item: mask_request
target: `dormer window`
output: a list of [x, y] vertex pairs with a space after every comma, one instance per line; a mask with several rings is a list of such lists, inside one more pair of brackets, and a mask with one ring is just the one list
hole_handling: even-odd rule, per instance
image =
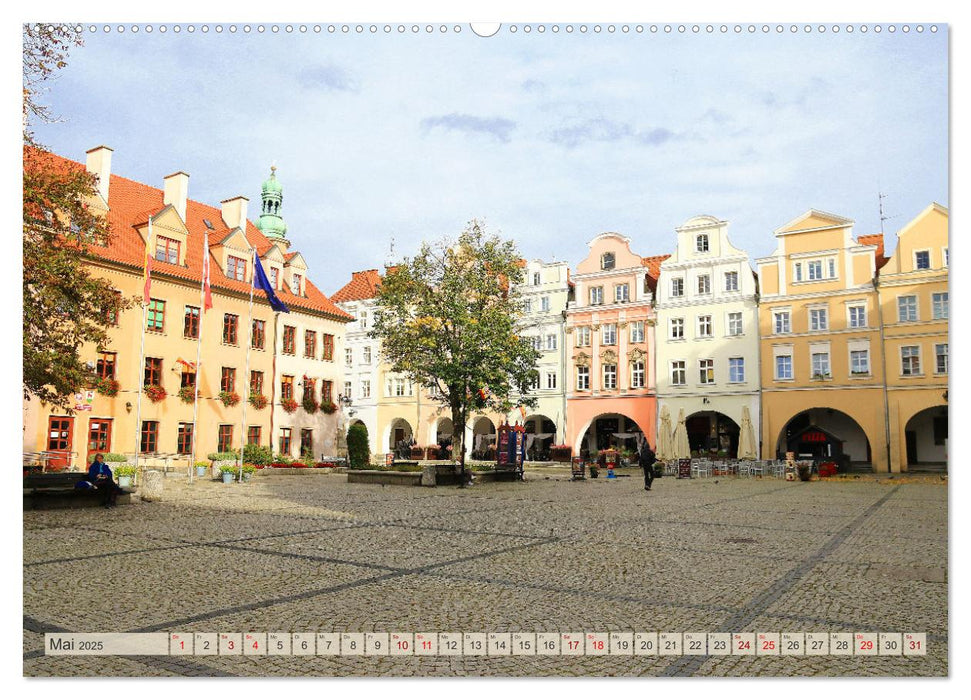
[[293, 274], [292, 279], [292, 283], [291, 287], [294, 294], [299, 296], [301, 293], [302, 276], [298, 274]]
[[172, 264], [178, 264], [180, 257], [180, 242], [173, 239], [162, 236], [156, 236], [156, 246], [155, 259], [162, 262], [166, 262]]
[[615, 254], [611, 252], [606, 252], [601, 257], [601, 270], [611, 270], [615, 268]]
[[274, 290], [279, 289], [279, 272], [277, 268], [271, 267], [270, 270], [270, 279], [271, 285]]
[[227, 277], [240, 281], [245, 281], [246, 277], [246, 262], [244, 259], [231, 255], [227, 255], [227, 267], [226, 271]]
[[699, 234], [696, 238], [696, 252], [709, 252], [709, 238], [707, 234]]

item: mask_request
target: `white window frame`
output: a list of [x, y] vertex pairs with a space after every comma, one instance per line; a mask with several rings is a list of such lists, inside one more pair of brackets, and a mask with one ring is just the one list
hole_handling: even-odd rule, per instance
[[[871, 374], [869, 348], [856, 348], [850, 347], [849, 352], [849, 359], [850, 375], [858, 377], [869, 377]], [[865, 359], [865, 367], [861, 370], [855, 369], [854, 354], [861, 353], [863, 358]]]
[[576, 347], [587, 347], [591, 345], [591, 330], [590, 326], [579, 326], [575, 328]]
[[[898, 322], [902, 323], [919, 321], [919, 308], [918, 297], [914, 294], [902, 295], [897, 297]], [[913, 307], [913, 318], [909, 318], [909, 312], [908, 314], [908, 318], [904, 318], [902, 313], [903, 309], [902, 305], [901, 305], [904, 300], [913, 300], [912, 309]], [[908, 311], [910, 310], [911, 304], [907, 303]]]
[[729, 312], [727, 315], [727, 320], [728, 336], [740, 336], [744, 334], [743, 316], [742, 312]]
[[745, 376], [745, 366], [744, 357], [729, 357], [729, 383], [743, 383], [746, 381]]
[[[810, 357], [811, 374], [813, 379], [828, 379], [832, 377], [832, 370], [829, 351], [819, 351], [817, 352], [811, 352]], [[819, 365], [817, 368], [817, 358], [819, 358]]]
[[645, 384], [645, 364], [642, 360], [631, 363], [631, 369], [630, 388], [635, 389], [644, 388]]
[[540, 311], [546, 312], [550, 310], [550, 299], [547, 295], [540, 298]]
[[696, 235], [696, 252], [703, 253], [710, 251], [710, 245], [709, 238], [708, 234], [702, 234], [704, 233]]
[[350, 381], [344, 381], [344, 396], [347, 398], [352, 398], [352, 389], [353, 383]]
[[360, 398], [365, 399], [370, 397], [370, 379], [360, 379]]
[[345, 350], [345, 366], [353, 366], [353, 348], [347, 347]]
[[714, 360], [710, 358], [703, 359], [700, 359], [698, 364], [699, 372], [699, 384], [710, 385], [715, 383], [714, 364]]
[[[936, 292], [932, 293], [932, 320], [948, 320], [949, 316], [949, 292]], [[938, 314], [938, 307], [940, 301], [941, 303], [942, 314]]]
[[615, 303], [622, 303], [629, 302], [630, 299], [629, 294], [629, 283], [622, 283], [614, 286], [615, 296]]
[[631, 343], [641, 343], [645, 341], [645, 328], [644, 321], [634, 321], [630, 322], [629, 338]]
[[533, 286], [539, 286], [541, 283], [541, 277], [540, 272], [534, 272], [532, 276], [532, 282]]
[[[944, 375], [949, 373], [949, 343], [937, 343], [934, 345], [935, 363], [935, 375]], [[944, 369], [940, 370], [940, 361], [943, 356], [944, 360]], [[941, 348], [943, 348], [943, 353], [941, 352]]]
[[702, 274], [697, 276], [697, 295], [711, 295], [711, 276], [708, 274]]
[[684, 296], [684, 277], [676, 277], [671, 279], [671, 298], [680, 298]]
[[596, 306], [603, 305], [603, 286], [597, 286], [595, 287], [590, 287], [589, 291], [590, 297], [590, 306]]
[[[867, 313], [866, 304], [855, 304], [847, 305], [847, 328], [867, 328]], [[859, 312], [862, 316], [862, 323], [854, 323], [854, 312]]]
[[590, 368], [587, 366], [578, 366], [576, 368], [576, 383], [577, 391], [590, 391]]
[[802, 262], [794, 262], [794, 274], [793, 278], [794, 282], [803, 282], [802, 271]]
[[[614, 252], [609, 251], [602, 254], [600, 260], [601, 266], [601, 270], [611, 270], [616, 268], [616, 256]], [[607, 257], [608, 255], [610, 258], [610, 263], [609, 267], [606, 263]]]
[[[791, 333], [791, 309], [779, 309], [777, 310], [773, 310], [773, 330], [774, 334], [786, 334]], [[784, 320], [784, 328], [780, 330], [780, 319]]]
[[683, 360], [670, 360], [670, 377], [672, 386], [686, 386], [686, 362]]
[[[773, 369], [774, 373], [774, 380], [779, 381], [792, 381], [794, 378], [794, 368], [792, 360], [793, 360], [791, 353], [789, 354], [778, 354], [774, 356], [774, 365]], [[780, 371], [780, 360], [786, 359], [789, 371], [788, 376], [781, 376]]]
[[[917, 249], [913, 251], [913, 262], [915, 271], [920, 270], [928, 270], [932, 269], [932, 260], [931, 253], [930, 249]], [[927, 263], [928, 263], [926, 268], [922, 268], [918, 266], [918, 255], [924, 252], [927, 256]]]
[[809, 332], [829, 331], [828, 307], [811, 307], [808, 309], [809, 321]]
[[528, 298], [523, 300], [523, 313], [532, 313], [532, 300]]
[[605, 363], [602, 367], [602, 389], [607, 390], [617, 390], [617, 365], [615, 364]]
[[[709, 338], [713, 337], [713, 317], [709, 314], [697, 316], [697, 321], [696, 328], [697, 338]], [[703, 323], [707, 324], [707, 334], [703, 330]], [[705, 323], [704, 318], [708, 320]]]
[[546, 334], [546, 345], [545, 347], [547, 351], [555, 351], [557, 348], [557, 334]]
[[604, 323], [601, 329], [602, 335], [601, 340], [601, 344], [607, 346], [617, 345], [617, 325], [613, 323]]
[[[684, 329], [684, 317], [678, 317], [676, 318], [671, 318], [669, 325], [669, 338], [672, 340], [682, 340], [685, 338]], [[676, 331], [677, 328], [677, 335]]]
[[371, 365], [371, 346], [364, 346], [362, 349], [362, 364]]
[[724, 273], [725, 283], [725, 291], [738, 291], [739, 287], [739, 276], [737, 271], [727, 271]]
[[[923, 376], [922, 367], [922, 347], [919, 343], [918, 345], [908, 345], [900, 346], [899, 354], [900, 358], [900, 377], [918, 377]], [[905, 372], [905, 359], [911, 359], [916, 358], [916, 371], [909, 372]], [[905, 356], [904, 351], [911, 349], [916, 349], [916, 354]]]
[[555, 390], [557, 387], [557, 373], [554, 371], [546, 371], [546, 388], [549, 390]]

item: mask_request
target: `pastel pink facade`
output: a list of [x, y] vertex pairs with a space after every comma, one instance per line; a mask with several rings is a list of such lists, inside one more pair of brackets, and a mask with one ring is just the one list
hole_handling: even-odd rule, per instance
[[630, 250], [629, 239], [617, 233], [602, 233], [589, 243], [590, 253], [579, 265], [573, 278], [575, 295], [567, 310], [567, 441], [576, 456], [585, 451], [592, 455], [612, 443], [631, 448], [636, 447], [639, 432], [654, 446], [657, 404], [654, 365], [655, 346], [653, 293], [657, 272], [650, 269], [655, 259], [643, 258]]

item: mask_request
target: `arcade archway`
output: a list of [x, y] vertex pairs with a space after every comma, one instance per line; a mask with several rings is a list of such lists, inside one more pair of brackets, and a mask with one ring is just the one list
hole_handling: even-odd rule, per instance
[[471, 455], [473, 459], [480, 459], [489, 460], [495, 458], [495, 452], [497, 431], [495, 425], [492, 420], [484, 416], [480, 416], [474, 420], [472, 434]]
[[396, 418], [391, 422], [390, 429], [389, 442], [388, 447], [389, 451], [393, 451], [403, 442], [410, 442], [413, 438], [413, 431], [412, 427], [408, 421], [402, 418]]
[[948, 405], [941, 405], [921, 410], [909, 419], [905, 427], [904, 433], [906, 449], [907, 472], [947, 472], [948, 431]]
[[726, 415], [715, 411], [701, 411], [689, 415], [685, 421], [691, 453], [701, 456], [727, 457], [733, 459], [737, 457], [740, 428], [736, 422]]
[[527, 417], [524, 423], [526, 438], [526, 459], [530, 461], [548, 461], [550, 457], [550, 448], [556, 442], [556, 424], [546, 416], [541, 414], [534, 414]]
[[864, 430], [856, 420], [844, 412], [831, 408], [819, 407], [802, 411], [791, 418], [782, 430], [776, 443], [776, 457], [782, 459], [789, 450], [795, 453], [797, 459], [835, 462], [842, 471], [872, 472], [872, 452], [870, 442]]
[[643, 431], [636, 421], [620, 413], [605, 413], [597, 416], [590, 422], [582, 435], [579, 445], [580, 454], [595, 457], [599, 451], [613, 448], [636, 452], [644, 435]]

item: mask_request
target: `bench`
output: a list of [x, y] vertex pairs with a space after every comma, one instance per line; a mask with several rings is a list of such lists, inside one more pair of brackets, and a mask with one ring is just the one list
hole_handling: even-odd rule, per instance
[[[78, 481], [87, 479], [87, 472], [73, 471], [62, 471], [27, 475], [23, 477], [23, 506], [25, 510], [48, 508], [62, 508], [100, 506], [103, 493], [96, 489], [74, 488]], [[131, 503], [131, 492], [123, 489], [118, 495], [116, 503], [120, 505]]]

